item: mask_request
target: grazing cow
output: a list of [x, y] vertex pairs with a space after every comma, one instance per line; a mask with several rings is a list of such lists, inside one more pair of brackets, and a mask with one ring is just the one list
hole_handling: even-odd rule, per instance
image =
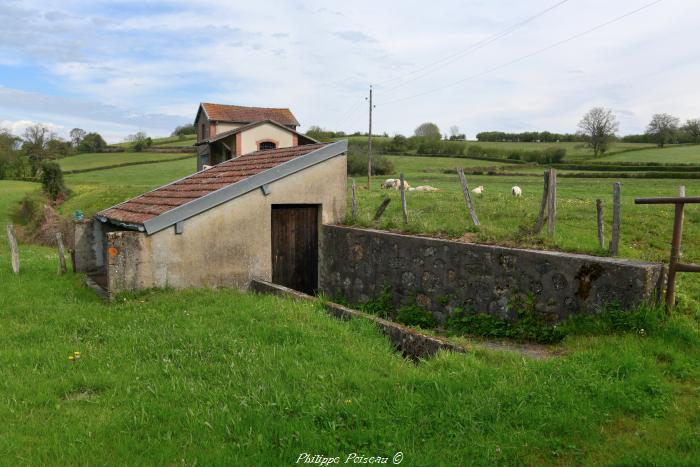
[[472, 192], [478, 195], [479, 195], [483, 194], [484, 188], [485, 190], [484, 186], [479, 186], [473, 189], [472, 188]]
[[511, 190], [511, 192], [513, 196], [518, 197], [522, 196], [522, 189], [518, 186], [513, 186]]
[[414, 188], [411, 188], [411, 191], [432, 192], [434, 192], [441, 191], [438, 188], [430, 186], [418, 186]]
[[[381, 188], [388, 189], [392, 189], [400, 190], [401, 184], [401, 183], [400, 179], [388, 179], [381, 183]], [[405, 180], [404, 181], [404, 186], [406, 190], [410, 190], [410, 187], [409, 183]]]

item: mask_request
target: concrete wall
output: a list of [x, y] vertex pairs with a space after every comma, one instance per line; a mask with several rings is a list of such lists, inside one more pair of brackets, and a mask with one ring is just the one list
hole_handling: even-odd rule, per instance
[[243, 131], [241, 135], [241, 154], [246, 154], [258, 150], [257, 142], [263, 140], [268, 140], [276, 142], [278, 148], [290, 147], [294, 145], [293, 140], [293, 133], [270, 123], [265, 123], [247, 130]]
[[220, 134], [233, 129], [239, 128], [242, 124], [233, 123], [221, 122], [217, 122], [217, 128], [216, 130], [217, 134]]
[[[266, 196], [258, 189], [184, 221], [184, 232], [177, 235], [172, 227], [149, 236], [138, 232], [115, 232], [107, 235], [108, 245], [116, 250], [116, 256], [109, 256], [109, 281], [112, 293], [154, 287], [188, 287], [221, 286], [247, 289], [253, 277], [271, 281], [271, 205], [276, 204], [314, 204], [322, 206], [320, 223], [336, 223], [343, 219], [346, 205], [346, 157], [341, 155], [268, 185], [272, 193]], [[323, 231], [319, 231], [321, 244]]]
[[331, 297], [343, 297], [353, 303], [364, 302], [377, 295], [386, 284], [391, 288], [396, 307], [416, 302], [430, 310], [439, 321], [444, 321], [455, 307], [490, 313], [503, 318], [515, 318], [517, 311], [515, 302], [530, 295], [534, 297], [536, 310], [555, 322], [575, 313], [597, 311], [612, 303], [618, 303], [624, 308], [631, 308], [645, 301], [659, 300], [664, 274], [664, 265], [582, 255], [519, 249], [465, 243], [336, 226], [324, 226], [320, 272], [320, 289]]
[[97, 256], [95, 248], [95, 225], [100, 223], [91, 219], [87, 220], [74, 222], [74, 243], [73, 248], [75, 260], [75, 264], [76, 272], [89, 272], [97, 269]]

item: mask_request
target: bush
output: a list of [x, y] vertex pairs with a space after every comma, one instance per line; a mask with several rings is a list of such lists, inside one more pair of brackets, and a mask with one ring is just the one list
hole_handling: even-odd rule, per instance
[[437, 323], [432, 313], [415, 304], [404, 307], [399, 310], [396, 316], [396, 321], [405, 325], [412, 326], [418, 326], [425, 329], [434, 328], [437, 324]]
[[68, 192], [64, 182], [62, 170], [57, 163], [47, 161], [42, 164], [41, 168], [42, 172], [41, 179], [43, 189], [47, 196], [53, 201], [57, 199]]
[[89, 133], [84, 136], [78, 147], [78, 152], [100, 152], [104, 150], [107, 146], [107, 144], [101, 136], [100, 134], [92, 132], [94, 133]]
[[[367, 168], [368, 160], [367, 155], [352, 154], [347, 157], [347, 166], [349, 175], [367, 175]], [[372, 175], [387, 175], [394, 172], [394, 167], [392, 162], [386, 157], [378, 155], [373, 155], [372, 160]]]

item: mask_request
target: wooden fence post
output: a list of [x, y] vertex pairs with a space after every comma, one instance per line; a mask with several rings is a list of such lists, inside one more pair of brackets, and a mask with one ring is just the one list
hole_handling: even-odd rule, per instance
[[556, 173], [555, 169], [550, 169], [549, 174], [549, 187], [548, 210], [548, 233], [551, 237], [555, 234], [556, 224], [556, 213], [557, 195], [556, 191], [557, 185]]
[[57, 232], [56, 235], [59, 262], [58, 273], [60, 275], [64, 274], [67, 272], [65, 256], [65, 251], [61, 232]]
[[596, 199], [597, 221], [597, 236], [600, 249], [605, 247], [604, 235], [603, 212], [602, 199]]
[[549, 172], [544, 172], [544, 187], [542, 199], [540, 209], [533, 233], [539, 233], [543, 227], [546, 216], [546, 211], [548, 206], [549, 194]]
[[400, 175], [400, 191], [402, 207], [404, 224], [408, 224], [408, 215], [405, 190], [405, 184], [404, 175], [402, 172]]
[[464, 168], [458, 168], [458, 173], [463, 193], [473, 224], [476, 226], [480, 225], [478, 218], [475, 212], [470, 193], [468, 185], [464, 172]]
[[354, 178], [352, 181], [352, 216], [353, 220], [355, 220], [357, 216], [357, 212], [356, 191], [356, 184]]
[[[675, 306], [675, 282], [677, 270], [677, 265], [680, 259], [680, 248], [682, 233], [684, 218], [684, 208], [683, 204], [675, 204], [675, 210], [673, 236], [672, 241], [666, 288], [666, 307], [667, 313], [670, 313]], [[679, 197], [685, 197], [685, 186], [679, 186]]]
[[382, 202], [378, 209], [377, 209], [376, 213], [374, 217], [374, 222], [379, 222], [380, 219], [391, 200], [388, 196]]
[[621, 183], [616, 181], [613, 185], [613, 220], [610, 245], [609, 246], [609, 253], [613, 256], [617, 256], [619, 251], [620, 229], [621, 217], [620, 219], [621, 199]]
[[14, 229], [14, 225], [8, 223], [7, 228], [8, 242], [9, 242], [11, 253], [11, 261], [13, 272], [16, 274], [18, 274], [20, 270], [20, 260], [18, 247]]

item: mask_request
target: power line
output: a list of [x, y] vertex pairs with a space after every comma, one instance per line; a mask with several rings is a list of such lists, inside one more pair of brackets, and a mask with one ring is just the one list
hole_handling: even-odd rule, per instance
[[[514, 24], [498, 33], [487, 38], [472, 45], [466, 49], [456, 52], [436, 61], [413, 70], [404, 76], [410, 76], [427, 69], [428, 71], [389, 88], [384, 92], [387, 92], [419, 79], [432, 73], [452, 63], [462, 57], [478, 50], [486, 46], [511, 33], [569, 1], [571, 0], [563, 0], [555, 4], [518, 23]], [[379, 83], [380, 86], [385, 83], [395, 81], [401, 79], [401, 75]], [[430, 68], [436, 65], [440, 65], [431, 70]]]
[[419, 93], [377, 104], [380, 105], [387, 105], [422, 96], [443, 90], [457, 85], [472, 79], [483, 76], [492, 72], [540, 54], [600, 29], [626, 18], [657, 4], [664, 0], [656, 0], [643, 6], [577, 34], [535, 51], [481, 72], [466, 77], [457, 81]]

